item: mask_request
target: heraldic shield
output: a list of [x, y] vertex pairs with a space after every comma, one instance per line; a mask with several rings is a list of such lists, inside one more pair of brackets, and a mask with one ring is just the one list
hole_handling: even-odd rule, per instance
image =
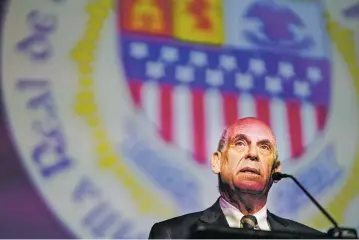
[[331, 91], [329, 42], [325, 29], [321, 3], [310, 1], [197, 0], [135, 0], [133, 1], [120, 1], [117, 10], [119, 57], [133, 102], [138, 110], [156, 129], [160, 138], [167, 143], [192, 154], [194, 162], [199, 166], [208, 164], [209, 155], [214, 151], [223, 129], [237, 118], [249, 116], [255, 116], [268, 123], [275, 132], [282, 161], [300, 159], [309, 144], [316, 139], [325, 128], [330, 107]]

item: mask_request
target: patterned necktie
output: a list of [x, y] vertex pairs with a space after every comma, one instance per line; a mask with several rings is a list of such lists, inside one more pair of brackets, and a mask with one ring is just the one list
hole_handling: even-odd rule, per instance
[[241, 228], [252, 229], [259, 229], [258, 223], [256, 217], [252, 215], [246, 215], [242, 217], [240, 223], [241, 221]]

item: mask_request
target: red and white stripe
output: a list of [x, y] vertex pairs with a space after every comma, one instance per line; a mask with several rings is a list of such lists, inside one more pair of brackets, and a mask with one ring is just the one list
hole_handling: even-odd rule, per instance
[[162, 139], [173, 144], [186, 151], [193, 153], [194, 157], [199, 164], [208, 164], [211, 154], [215, 151], [222, 132], [224, 128], [238, 118], [253, 116], [265, 121], [273, 130], [276, 136], [280, 159], [297, 159], [314, 139], [324, 126], [327, 112], [325, 107], [317, 107], [309, 103], [303, 103], [296, 101], [285, 101], [281, 99], [269, 99], [262, 97], [257, 97], [247, 94], [222, 93], [216, 89], [204, 91], [200, 89], [190, 89], [185, 86], [159, 85], [153, 82], [130, 81], [130, 87], [131, 93], [136, 106], [142, 109], [150, 121], [154, 123]]

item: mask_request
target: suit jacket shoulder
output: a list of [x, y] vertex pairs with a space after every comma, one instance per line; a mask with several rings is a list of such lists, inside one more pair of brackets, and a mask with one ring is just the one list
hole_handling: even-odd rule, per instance
[[177, 217], [172, 218], [161, 222], [155, 223], [152, 227], [149, 235], [149, 239], [159, 238], [166, 239], [183, 239], [190, 238], [193, 228], [197, 226], [197, 224], [209, 224], [229, 227], [224, 215], [220, 207], [219, 197], [216, 202], [211, 206], [203, 211], [196, 212], [187, 214]]
[[[318, 234], [323, 233], [315, 229], [303, 224], [287, 218], [280, 217], [270, 212], [268, 212], [268, 220], [272, 228], [272, 230], [280, 230], [284, 228], [285, 229], [289, 231], [301, 232], [303, 233], [314, 234]], [[282, 225], [278, 228], [278, 224]]]
[[149, 239], [167, 239], [186, 238], [188, 235], [191, 228], [201, 216], [203, 212], [202, 210], [201, 212], [199, 212], [191, 213], [172, 218], [167, 220], [155, 223], [152, 227], [149, 234]]

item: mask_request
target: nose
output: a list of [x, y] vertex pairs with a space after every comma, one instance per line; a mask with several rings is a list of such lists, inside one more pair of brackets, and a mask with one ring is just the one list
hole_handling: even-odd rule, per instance
[[256, 146], [252, 145], [251, 145], [249, 149], [247, 154], [247, 158], [251, 159], [249, 160], [257, 161], [258, 159], [258, 155]]

